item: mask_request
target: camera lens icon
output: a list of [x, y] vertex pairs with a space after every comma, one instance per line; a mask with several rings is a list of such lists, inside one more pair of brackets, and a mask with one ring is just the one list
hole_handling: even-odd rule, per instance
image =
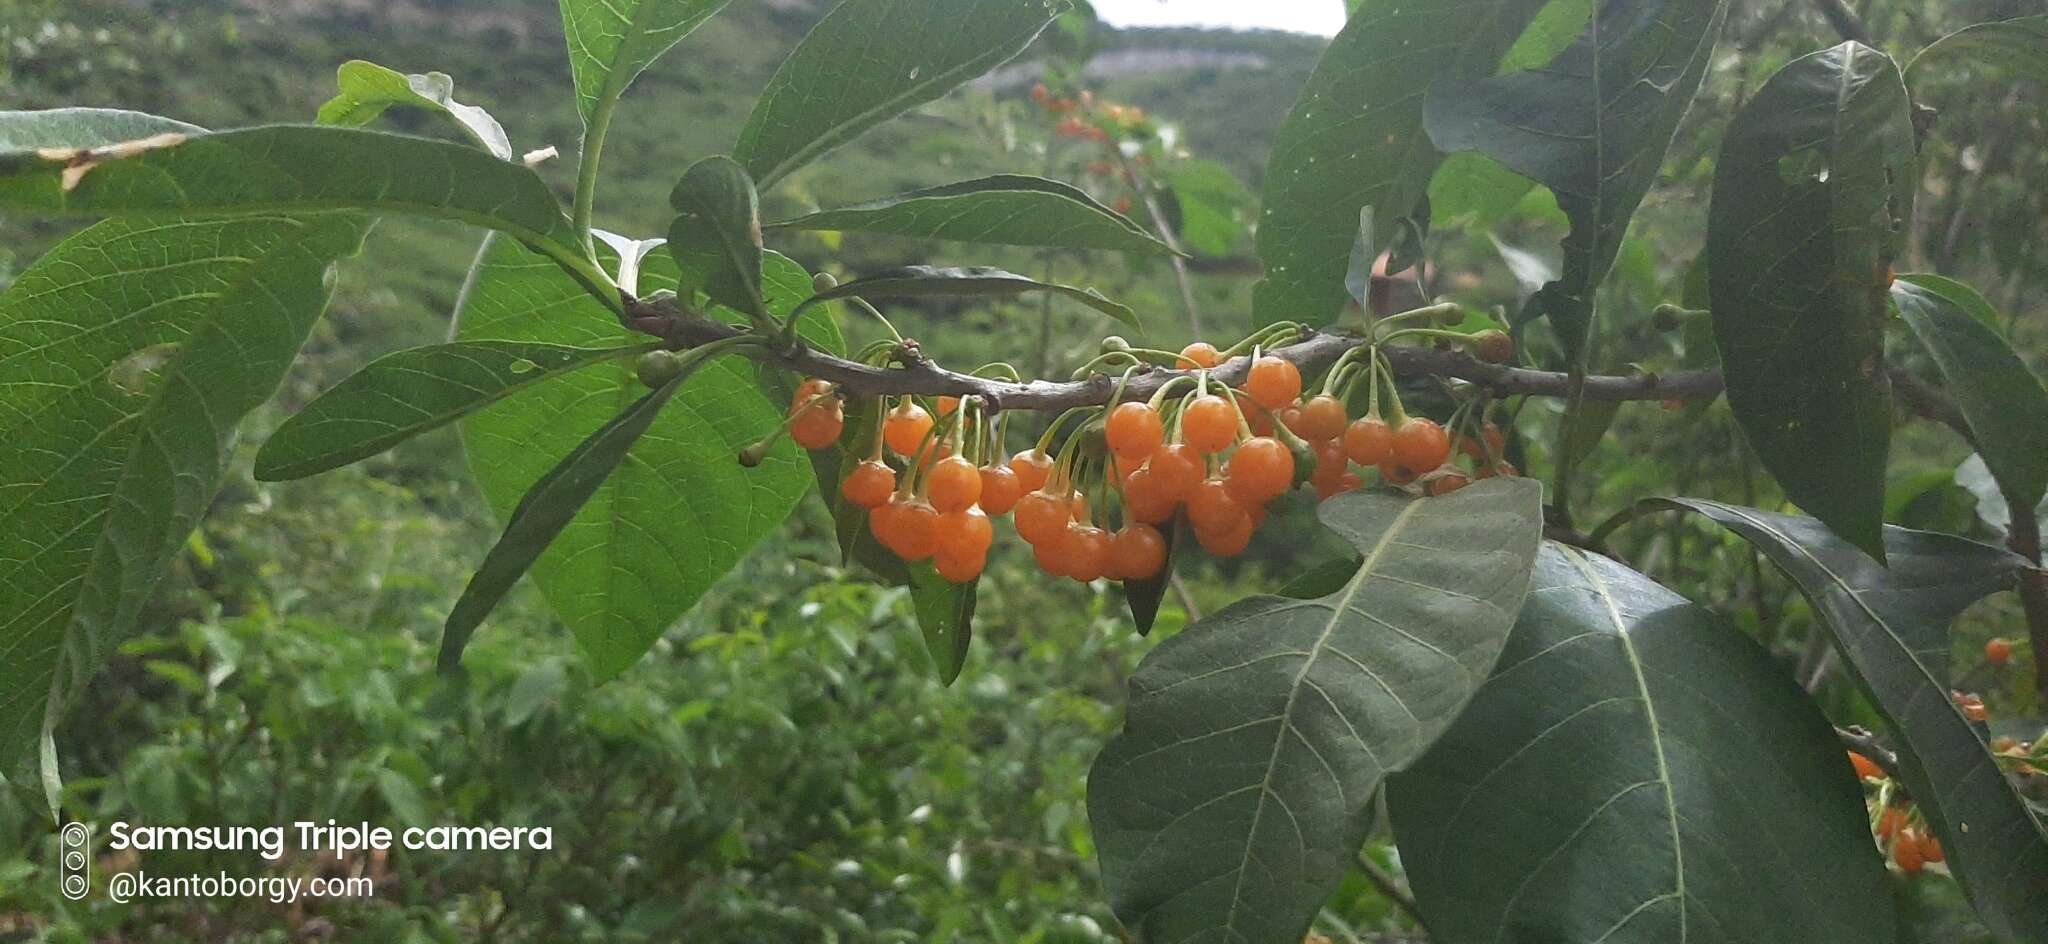
[[86, 859], [84, 853], [73, 849], [65, 855], [64, 864], [67, 869], [78, 871], [85, 869], [86, 865]]
[[81, 848], [89, 841], [89, 830], [81, 823], [71, 823], [66, 826], [62, 833], [62, 841], [65, 846]]
[[60, 831], [60, 839], [62, 851], [61, 860], [60, 892], [67, 898], [74, 900], [83, 899], [90, 889], [90, 862], [88, 855], [91, 838], [91, 827], [81, 823], [69, 823]]
[[75, 900], [83, 898], [87, 891], [87, 880], [84, 875], [72, 874], [64, 877], [62, 884], [63, 893], [69, 898]]

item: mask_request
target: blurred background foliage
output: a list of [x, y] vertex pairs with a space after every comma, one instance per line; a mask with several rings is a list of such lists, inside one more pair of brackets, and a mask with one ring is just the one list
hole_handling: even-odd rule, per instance
[[[71, 903], [54, 894], [52, 826], [37, 783], [0, 790], [0, 940], [121, 941], [1115, 941], [1096, 878], [1083, 801], [1087, 764], [1119, 722], [1124, 677], [1150, 644], [1132, 634], [1119, 589], [1043, 580], [1015, 542], [1001, 541], [981, 590], [974, 651], [959, 683], [937, 684], [905, 598], [840, 567], [823, 506], [810, 501], [629, 673], [597, 688], [534, 592], [520, 591], [471, 647], [460, 684], [432, 672], [440, 619], [496, 533], [448, 430], [341, 472], [278, 486], [232, 477], [131, 643], [60, 730], [68, 819], [263, 826], [295, 819], [554, 826], [554, 853], [408, 854], [263, 866], [250, 854], [150, 854], [152, 870], [366, 874], [379, 880], [374, 900], [275, 906], [261, 902]], [[1109, 29], [1076, 16], [1015, 64], [812, 165], [767, 200], [769, 219], [1003, 170], [1071, 179], [1144, 217], [1148, 194], [1194, 248], [1188, 294], [1210, 336], [1224, 342], [1250, 327], [1251, 234], [1266, 150], [1324, 42], [1296, 34]], [[579, 128], [553, 2], [531, 0], [13, 0], [0, 5], [0, 90], [4, 107], [121, 106], [219, 127], [310, 118], [348, 58], [454, 76], [457, 97], [493, 111], [521, 150], [574, 147]], [[1922, 145], [1923, 182], [1905, 271], [1937, 270], [1980, 287], [2038, 372], [2048, 350], [2048, 94], [2039, 84], [1945, 66], [1922, 90], [1940, 116]], [[1705, 319], [1653, 320], [1656, 304], [1685, 302], [1722, 126], [1747, 95], [1787, 59], [1838, 39], [1810, 0], [1734, 0], [1719, 56], [1604, 289], [1601, 363], [1609, 371], [1710, 365], [1715, 357]], [[765, 78], [823, 8], [811, 0], [734, 3], [637, 83], [606, 153], [598, 225], [634, 236], [666, 227], [668, 189], [689, 160], [727, 148]], [[250, 421], [246, 443], [373, 356], [440, 339], [479, 237], [460, 226], [385, 219], [361, 257], [345, 263], [335, 303], [273, 406]], [[1693, 519], [1659, 515], [1618, 531], [1613, 547], [1638, 568], [1720, 611], [1774, 650], [1842, 724], [1875, 721], [1834, 669], [1801, 597], [1746, 546]], [[1589, 523], [1648, 495], [1683, 493], [1769, 507], [1783, 503], [1720, 404], [1626, 404], [1580, 474], [1576, 505]], [[1152, 346], [1176, 347], [1193, 335], [1187, 300], [1164, 262], [804, 233], [781, 247], [811, 268], [851, 274], [906, 263], [990, 264], [1098, 288], [1144, 313]], [[1540, 187], [1493, 215], [1439, 212], [1427, 241], [1426, 290], [1482, 308], [1511, 307], [1557, 263], [1563, 216]], [[997, 350], [1023, 368], [1062, 374], [1094, 352], [1105, 323], [1084, 308], [937, 300], [890, 311], [938, 359], [969, 366]], [[1959, 468], [1970, 449], [1941, 427], [1904, 421], [1892, 457], [1889, 521], [1995, 539]], [[1303, 502], [1237, 561], [1194, 564], [1156, 634], [1336, 554]], [[2001, 594], [1958, 623], [1954, 687], [1983, 693], [1997, 733], [2032, 738], [2042, 727], [2024, 660], [1985, 666], [1984, 639], [2015, 632], [2017, 603]], [[1145, 109], [1132, 141], [1149, 194], [1131, 190], [1100, 143], [1064, 135], [1028, 92], [1040, 82]], [[1862, 0], [1858, 13], [1897, 56], [1970, 22], [2041, 11], [2029, 0]], [[1317, 927], [1335, 941], [1416, 941], [1420, 934], [1364, 873], [1354, 873]], [[1919, 941], [1982, 939], [1952, 884], [1928, 877], [1898, 884]], [[0, 218], [0, 284], [75, 224]], [[1552, 403], [1523, 408], [1510, 454], [1540, 475], [1559, 417]], [[392, 111], [392, 128], [442, 135], [429, 116]], [[1382, 833], [1366, 854], [1397, 877], [1398, 861]], [[543, 168], [566, 198], [572, 161]]]

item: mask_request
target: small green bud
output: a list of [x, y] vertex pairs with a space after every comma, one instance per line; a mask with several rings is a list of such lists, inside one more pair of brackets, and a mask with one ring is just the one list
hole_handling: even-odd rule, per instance
[[636, 365], [636, 374], [641, 383], [649, 388], [658, 388], [672, 381], [680, 372], [683, 365], [680, 357], [676, 352], [667, 350], [655, 350], [642, 355]]
[[1102, 353], [1117, 352], [1128, 352], [1131, 348], [1130, 342], [1120, 336], [1112, 335], [1103, 339], [1100, 349]]
[[833, 290], [840, 284], [836, 277], [829, 272], [821, 271], [814, 275], [812, 281], [814, 292], [821, 293]]

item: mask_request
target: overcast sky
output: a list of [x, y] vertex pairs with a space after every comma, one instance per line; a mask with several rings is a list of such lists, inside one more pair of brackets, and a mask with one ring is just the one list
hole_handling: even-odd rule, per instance
[[1343, 25], [1345, 4], [1342, 0], [1093, 0], [1094, 8], [1104, 21], [1117, 26], [1192, 26], [1238, 28], [1270, 28], [1329, 36], [1335, 34]]

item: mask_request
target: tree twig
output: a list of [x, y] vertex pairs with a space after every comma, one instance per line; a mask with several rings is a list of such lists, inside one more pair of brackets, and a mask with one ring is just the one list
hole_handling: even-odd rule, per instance
[[1427, 926], [1420, 913], [1419, 908], [1412, 894], [1401, 886], [1397, 880], [1368, 856], [1363, 849], [1355, 855], [1358, 867], [1375, 889], [1404, 913], [1416, 926], [1427, 930]]
[[[853, 395], [979, 396], [994, 409], [1051, 411], [1107, 403], [1118, 383], [1115, 377], [1100, 374], [1084, 380], [1065, 382], [1036, 380], [1020, 383], [978, 377], [941, 368], [918, 352], [913, 342], [898, 354], [899, 366], [887, 368], [866, 365], [798, 344], [786, 350], [755, 349], [747, 355], [834, 383]], [[1567, 374], [1488, 363], [1461, 352], [1409, 346], [1386, 346], [1381, 350], [1396, 372], [1462, 379], [1487, 388], [1495, 395], [1566, 396]], [[671, 295], [627, 300], [625, 325], [679, 348], [689, 348], [740, 334], [744, 329], [683, 309]], [[1722, 391], [1719, 371], [1696, 370], [1656, 374], [1596, 376], [1586, 379], [1586, 398], [1596, 400], [1682, 400], [1712, 398]], [[1317, 332], [1296, 343], [1265, 351], [1294, 363], [1305, 375], [1318, 372], [1367, 339], [1347, 332]], [[1160, 385], [1190, 372], [1154, 366], [1133, 376], [1125, 390], [1125, 399], [1148, 398]], [[1241, 355], [1210, 371], [1212, 378], [1232, 386], [1242, 383], [1252, 359]]]
[[1846, 748], [1867, 758], [1895, 782], [1900, 782], [1903, 790], [1900, 765], [1897, 754], [1884, 746], [1871, 732], [1859, 726], [1836, 726], [1835, 730], [1838, 738]]
[[1825, 18], [1842, 38], [1873, 46], [1874, 41], [1867, 25], [1859, 15], [1842, 0], [1815, 0], [1816, 4]]

